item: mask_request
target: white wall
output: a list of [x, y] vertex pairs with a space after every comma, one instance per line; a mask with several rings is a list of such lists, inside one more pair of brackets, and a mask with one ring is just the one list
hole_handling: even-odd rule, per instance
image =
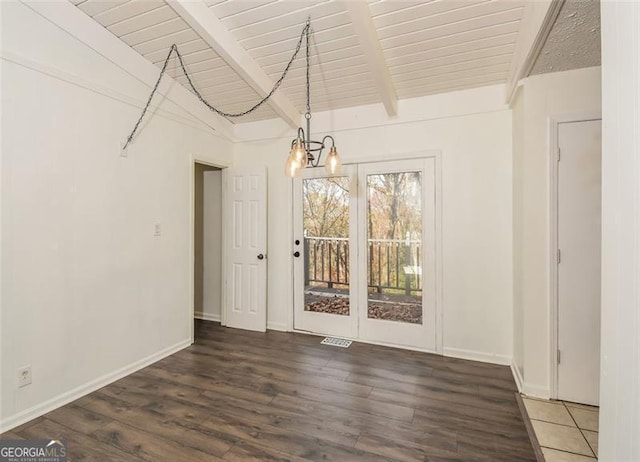
[[[388, 160], [418, 151], [440, 150], [442, 157], [443, 294], [444, 338], [445, 354], [469, 357], [508, 364], [511, 360], [512, 342], [512, 269], [511, 112], [503, 105], [504, 87], [496, 86], [399, 102], [399, 116], [390, 120], [375, 106], [313, 114], [314, 139], [331, 132], [343, 161]], [[267, 164], [269, 181], [268, 242], [268, 324], [270, 328], [285, 329], [290, 326], [292, 306], [292, 217], [291, 180], [284, 176], [284, 165], [293, 132], [277, 124], [247, 124], [242, 135], [256, 137], [255, 141], [237, 144], [235, 165]]]
[[514, 327], [516, 359], [524, 380], [524, 392], [531, 395], [548, 398], [550, 394], [550, 255], [550, 215], [549, 124], [550, 118], [574, 115], [580, 116], [599, 114], [601, 107], [601, 90], [600, 67], [538, 75], [524, 79], [521, 85], [514, 109], [515, 130], [514, 163], [515, 167], [514, 178], [515, 206], [519, 211], [514, 214], [514, 253], [516, 257], [514, 271], [514, 318], [523, 325]]
[[[219, 165], [229, 165], [232, 146], [186, 112], [165, 100], [154, 115], [149, 114], [127, 158], [119, 157], [119, 146], [131, 129], [141, 110], [134, 102], [145, 101], [150, 89], [19, 2], [2, 2], [2, 222], [1, 425], [4, 430], [73, 398], [150, 361], [188, 344], [190, 339], [190, 225], [193, 155]], [[17, 368], [27, 365], [32, 366], [33, 384], [23, 388], [16, 388]], [[154, 224], [161, 223], [161, 237], [154, 237]]]
[[222, 170], [204, 172], [204, 223], [203, 246], [203, 302], [200, 317], [207, 320], [220, 321], [221, 314], [222, 290]]
[[606, 462], [640, 460], [640, 195], [640, 33], [640, 3], [605, 1], [602, 5], [603, 158], [603, 228], [601, 357], [599, 460]]

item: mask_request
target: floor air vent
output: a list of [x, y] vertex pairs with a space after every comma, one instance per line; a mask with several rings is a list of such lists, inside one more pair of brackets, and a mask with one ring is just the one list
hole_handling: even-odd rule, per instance
[[346, 348], [347, 348], [351, 345], [352, 341], [334, 337], [325, 337], [321, 342], [321, 344], [339, 347]]

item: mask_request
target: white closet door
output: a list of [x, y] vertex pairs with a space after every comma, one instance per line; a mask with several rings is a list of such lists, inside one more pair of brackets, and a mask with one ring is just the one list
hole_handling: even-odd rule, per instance
[[559, 123], [558, 139], [561, 155], [558, 167], [558, 247], [560, 251], [558, 267], [558, 345], [559, 351], [558, 378], [558, 398], [574, 402], [597, 405], [599, 399], [601, 268], [601, 120]]

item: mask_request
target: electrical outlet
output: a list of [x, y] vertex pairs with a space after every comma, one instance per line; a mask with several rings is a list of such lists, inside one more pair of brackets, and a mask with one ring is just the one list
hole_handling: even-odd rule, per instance
[[32, 383], [32, 381], [31, 366], [24, 366], [26, 367], [19, 368], [18, 371], [18, 387], [23, 387]]

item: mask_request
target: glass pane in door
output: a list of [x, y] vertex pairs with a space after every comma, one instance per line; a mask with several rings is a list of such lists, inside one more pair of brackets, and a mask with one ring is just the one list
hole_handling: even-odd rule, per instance
[[367, 318], [417, 324], [423, 323], [422, 295], [422, 172], [399, 172], [367, 175], [367, 298]]
[[349, 316], [349, 286], [350, 282], [349, 263], [349, 177], [332, 177], [330, 178], [312, 178], [303, 180], [304, 282], [304, 310], [345, 316]]

